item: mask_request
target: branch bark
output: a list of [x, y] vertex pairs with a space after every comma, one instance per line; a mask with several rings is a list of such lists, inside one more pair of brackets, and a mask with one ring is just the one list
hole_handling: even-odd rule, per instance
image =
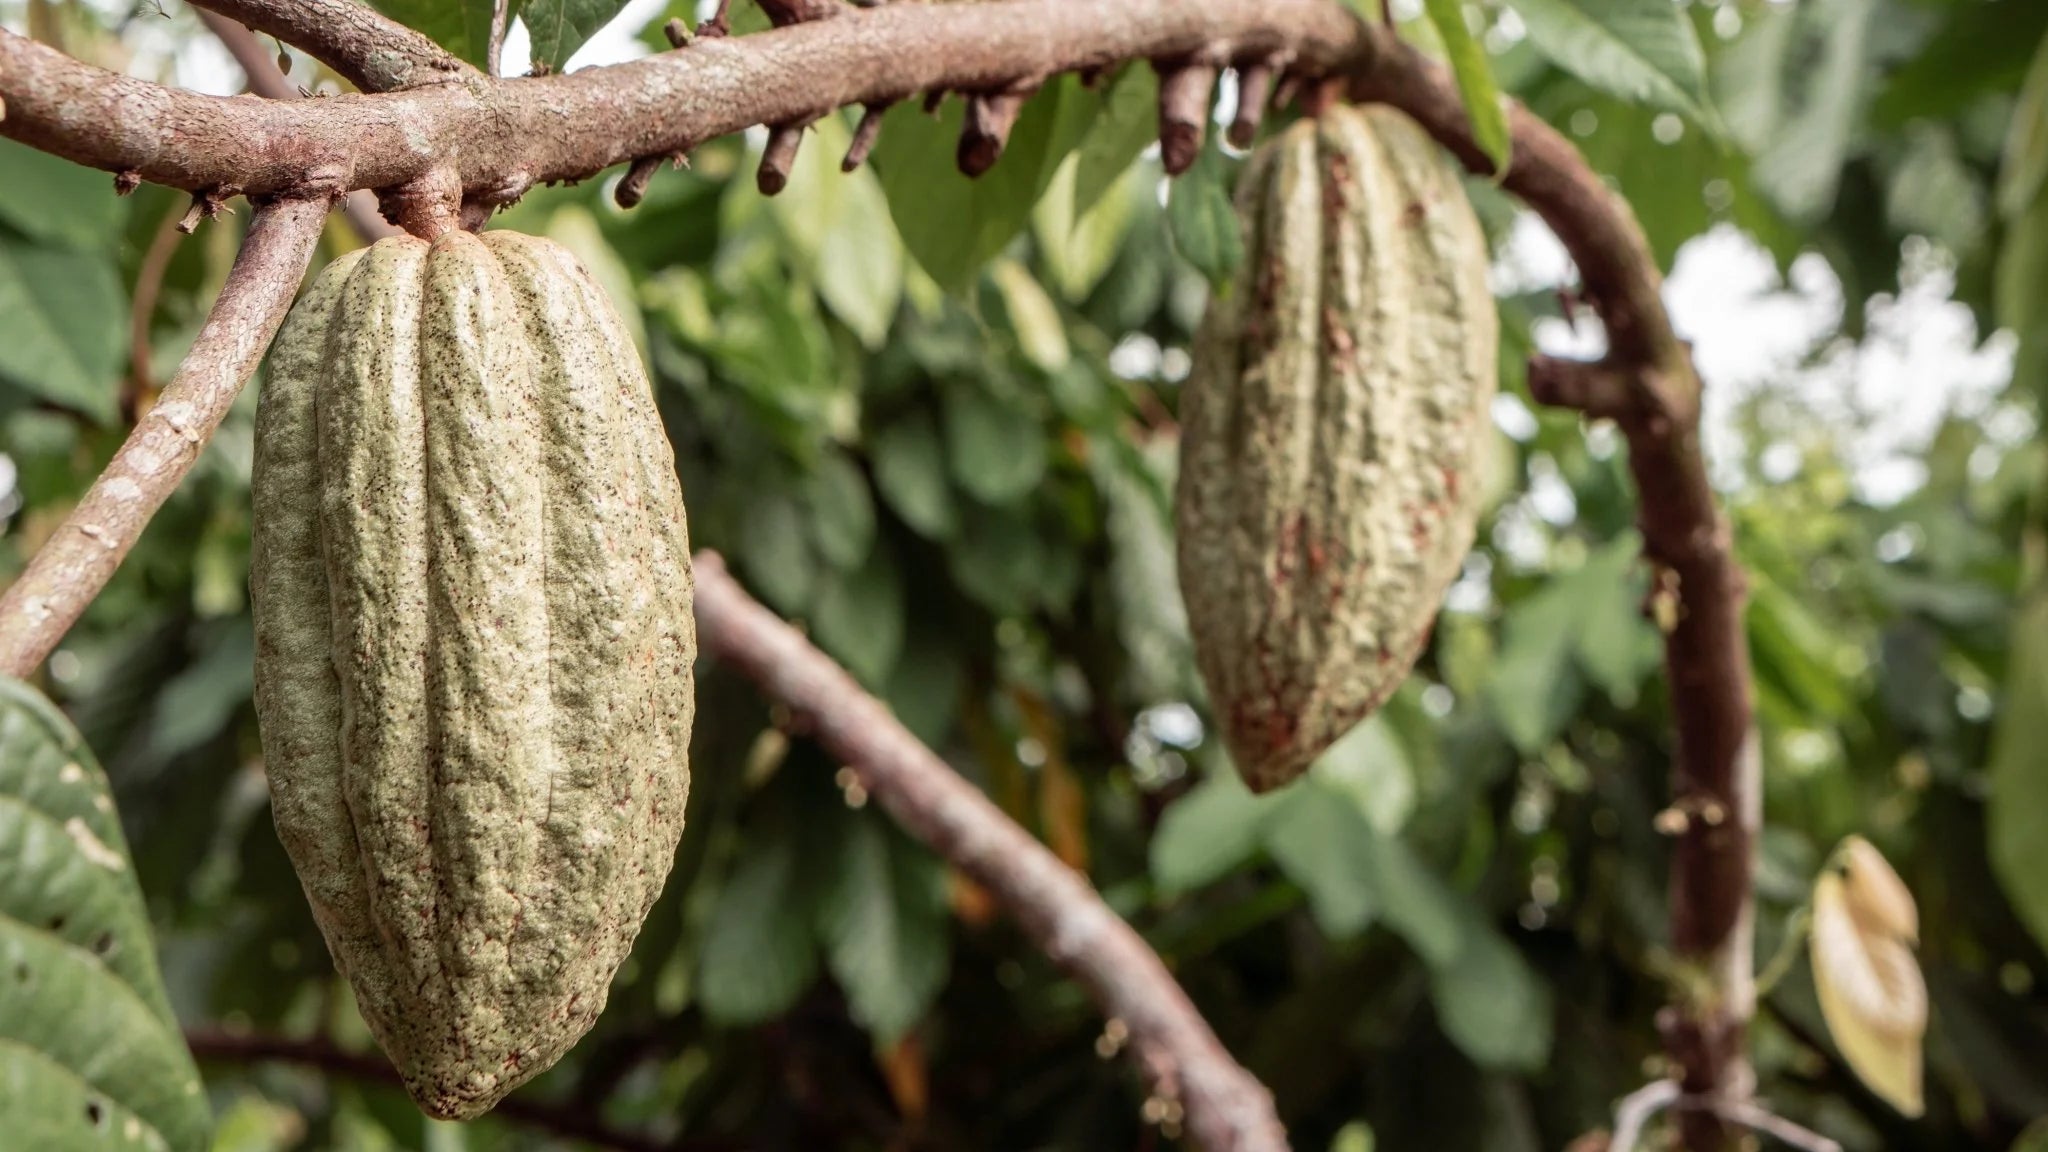
[[[96, 69], [12, 33], [0, 32], [0, 133], [76, 162], [188, 190], [219, 189], [258, 194], [393, 188], [454, 161], [466, 196], [502, 203], [540, 182], [577, 180], [638, 157], [670, 154], [757, 124], [783, 124], [848, 104], [886, 103], [928, 90], [993, 91], [1026, 77], [1213, 51], [1238, 59], [1291, 53], [1298, 68], [1319, 72], [1363, 64], [1382, 37], [1328, 0], [992, 0], [971, 5], [888, 5], [739, 38], [701, 39], [687, 49], [561, 76], [471, 80], [379, 95], [272, 104], [203, 96]], [[279, 31], [278, 12], [299, 10], [278, 0], [207, 0], [209, 6], [263, 31]], [[318, 49], [285, 26], [279, 34], [325, 60], [341, 51], [327, 35]], [[382, 20], [350, 0], [303, 0], [309, 12], [333, 5]]]
[[[228, 50], [245, 73], [250, 90], [268, 99], [281, 100], [299, 99], [300, 93], [246, 26], [212, 11], [200, 9], [198, 13], [201, 19]], [[345, 216], [361, 238], [367, 243], [400, 234], [401, 230], [385, 221], [378, 210], [375, 195], [363, 190], [349, 192], [342, 205]]]
[[1124, 1032], [1151, 1091], [1168, 1111], [1177, 1103], [1196, 1142], [1209, 1152], [1278, 1152], [1289, 1147], [1269, 1092], [1231, 1058], [1154, 951], [1105, 904], [1090, 885], [944, 763], [835, 663], [743, 590], [714, 553], [695, 557], [695, 601], [700, 643], [706, 652], [734, 666], [790, 711], [819, 742], [853, 769], [862, 785], [904, 829], [1000, 899], [1044, 952], [1076, 977]]
[[154, 514], [188, 472], [251, 375], [290, 306], [308, 264], [329, 203], [323, 199], [278, 201], [259, 206], [226, 282], [178, 372], [68, 518], [0, 598], [0, 674], [24, 678], [40, 664], [109, 579]]
[[365, 92], [384, 92], [482, 77], [482, 73], [421, 34], [387, 18], [368, 5], [351, 0], [204, 0], [203, 7], [248, 27], [301, 48]]
[[[235, 1033], [206, 1029], [189, 1029], [184, 1036], [188, 1047], [200, 1063], [289, 1063], [352, 1080], [402, 1087], [402, 1078], [380, 1054], [349, 1052], [324, 1039]], [[739, 1152], [742, 1144], [712, 1139], [665, 1140], [608, 1127], [586, 1108], [560, 1107], [517, 1096], [501, 1101], [491, 1112], [492, 1116], [590, 1146], [622, 1152]]]
[[[1747, 1097], [1753, 1080], [1746, 1058], [1746, 1026], [1755, 1009], [1752, 946], [1754, 847], [1761, 820], [1760, 765], [1754, 731], [1754, 693], [1742, 615], [1747, 585], [1710, 483], [1699, 437], [1700, 383], [1688, 346], [1678, 338], [1661, 299], [1662, 278], [1644, 235], [1627, 203], [1593, 172], [1573, 144], [1519, 104], [1511, 110], [1512, 159], [1503, 185], [1543, 217], [1577, 263], [1585, 291], [1606, 327], [1610, 352], [1598, 365], [1538, 359], [1529, 380], [1535, 398], [1615, 420], [1629, 444], [1629, 466], [1639, 494], [1637, 520], [1657, 597], [1672, 609], [1665, 637], [1665, 663], [1676, 727], [1672, 784], [1675, 808], [1691, 814], [1675, 845], [1669, 902], [1673, 950], [1698, 979], [1695, 991], [1667, 1014], [1666, 1040], [1687, 1098], [1734, 1103]], [[1409, 48], [1389, 46], [1353, 81], [1352, 95], [1400, 106], [1477, 172], [1489, 171], [1448, 73]], [[1734, 1137], [1724, 1108], [1687, 1109], [1679, 1120], [1685, 1148], [1694, 1152], [1729, 1148]]]

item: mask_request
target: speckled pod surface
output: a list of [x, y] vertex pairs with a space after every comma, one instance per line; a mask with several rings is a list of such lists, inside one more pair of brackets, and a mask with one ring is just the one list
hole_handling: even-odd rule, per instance
[[1488, 286], [1485, 238], [1450, 161], [1412, 120], [1389, 108], [1339, 106], [1278, 133], [1253, 153], [1236, 197], [1248, 254], [1231, 290], [1213, 298], [1199, 333], [1181, 402], [1182, 444], [1176, 503], [1179, 571], [1198, 662], [1223, 737], [1247, 786], [1262, 793], [1297, 778], [1320, 753], [1383, 702], [1407, 675], [1473, 539], [1497, 376], [1498, 321]]
[[440, 1118], [471, 1118], [556, 1061], [593, 1023], [670, 866], [685, 817], [695, 649], [690, 556], [674, 460], [636, 350], [599, 287], [559, 244], [503, 231], [385, 240], [327, 266], [294, 308], [272, 351], [257, 419], [251, 588], [257, 638], [256, 697], [275, 822], [338, 966], [352, 984], [362, 1013], [423, 1111]]

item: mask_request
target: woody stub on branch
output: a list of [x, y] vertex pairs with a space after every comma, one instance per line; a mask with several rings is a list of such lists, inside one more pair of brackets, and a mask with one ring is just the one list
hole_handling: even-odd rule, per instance
[[[1240, 100], [1229, 136], [1251, 144], [1272, 94], [1389, 105], [1478, 173], [1493, 171], [1448, 71], [1334, 0], [989, 0], [976, 4], [845, 6], [834, 0], [760, 0], [775, 30], [731, 37], [724, 14], [696, 30], [671, 22], [671, 50], [634, 63], [507, 79], [462, 63], [426, 38], [349, 0], [197, 0], [231, 46], [251, 30], [308, 53], [362, 91], [318, 100], [213, 99], [98, 70], [15, 34], [0, 31], [0, 134], [108, 174], [124, 190], [144, 181], [188, 191], [201, 218], [244, 196], [256, 210], [239, 258], [182, 366], [101, 476], [0, 602], [0, 672], [27, 677], [49, 656], [195, 461], [286, 320], [328, 208], [345, 198], [364, 232], [392, 226], [424, 242], [472, 230], [538, 185], [583, 180], [624, 164], [617, 201], [635, 205], [661, 170], [717, 136], [768, 125], [758, 184], [770, 196], [785, 186], [808, 125], [850, 106], [864, 110], [843, 166], [860, 165], [894, 103], [956, 96], [968, 102], [957, 162], [971, 176], [997, 166], [1021, 109], [1049, 79], [1141, 62], [1160, 73], [1159, 136], [1166, 171], [1184, 172], [1201, 152], [1219, 75], [1235, 72]], [[1510, 107], [1504, 188], [1541, 216], [1569, 250], [1610, 345], [1597, 363], [1537, 358], [1528, 377], [1537, 399], [1614, 423], [1626, 438], [1676, 707], [1672, 808], [1690, 816], [1672, 832], [1671, 947], [1693, 977], [1664, 1020], [1674, 1079], [1657, 1101], [1674, 1109], [1686, 1149], [1722, 1149], [1762, 1113], [1750, 1099], [1744, 1030], [1754, 1006], [1750, 928], [1759, 785], [1740, 573], [1700, 455], [1700, 379], [1660, 300], [1660, 275], [1631, 212], [1559, 134], [1519, 107]], [[1072, 871], [950, 769], [820, 651], [747, 595], [713, 554], [694, 558], [696, 635], [706, 654], [745, 673], [909, 832], [995, 896], [1040, 947], [1092, 993], [1158, 1106], [1147, 1111], [1214, 1152], [1287, 1148], [1270, 1094], [1231, 1058], [1154, 952]], [[386, 226], [360, 210], [374, 194]]]

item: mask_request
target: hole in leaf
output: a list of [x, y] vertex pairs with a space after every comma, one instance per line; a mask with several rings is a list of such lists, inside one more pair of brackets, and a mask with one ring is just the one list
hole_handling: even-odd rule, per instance
[[68, 920], [64, 915], [60, 914], [51, 918], [48, 925], [48, 930], [54, 933], [62, 932]]
[[29, 966], [25, 963], [18, 963], [15, 968], [14, 973], [17, 982], [25, 984], [29, 982], [31, 977], [31, 972]]
[[101, 934], [95, 939], [92, 945], [92, 950], [99, 956], [103, 958], [109, 957], [114, 951], [116, 946], [116, 941], [112, 933], [108, 931]]
[[105, 1110], [97, 1100], [87, 1102], [85, 1112], [88, 1123], [98, 1128], [106, 1118]]

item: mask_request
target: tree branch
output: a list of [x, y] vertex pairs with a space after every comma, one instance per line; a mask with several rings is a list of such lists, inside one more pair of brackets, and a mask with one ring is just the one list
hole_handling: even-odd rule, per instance
[[[1215, 51], [1246, 60], [1291, 53], [1298, 68], [1319, 72], [1363, 64], [1385, 36], [1361, 24], [1334, 0], [992, 0], [977, 4], [884, 6], [740, 38], [701, 38], [688, 49], [561, 76], [471, 80], [379, 95], [265, 103], [198, 95], [93, 68], [20, 36], [0, 31], [0, 133], [76, 162], [187, 190], [220, 189], [256, 194], [392, 189], [453, 162], [466, 196], [504, 203], [536, 183], [579, 179], [638, 157], [670, 154], [757, 124], [784, 124], [843, 105], [884, 103], [929, 90], [994, 91], [1027, 77]], [[337, 51], [333, 35], [309, 41], [277, 16], [300, 9], [279, 0], [212, 0], [213, 7], [262, 31], [274, 31], [324, 60]], [[350, 0], [303, 0], [310, 12], [336, 6], [382, 20]]]
[[[242, 1064], [271, 1062], [295, 1064], [347, 1079], [403, 1087], [401, 1076], [380, 1054], [349, 1052], [324, 1039], [236, 1033], [191, 1028], [185, 1032], [186, 1044], [199, 1062]], [[665, 1140], [609, 1128], [589, 1110], [575, 1106], [560, 1107], [516, 1096], [497, 1103], [490, 1115], [586, 1145], [623, 1152], [739, 1152], [742, 1144], [712, 1139]]]
[[385, 92], [482, 77], [482, 73], [425, 37], [356, 0], [195, 0], [196, 4], [260, 32], [271, 35], [304, 50], [365, 92]]
[[790, 711], [826, 749], [849, 764], [863, 786], [905, 830], [1004, 902], [1034, 942], [1086, 986], [1114, 1023], [1120, 1021], [1151, 1091], [1168, 1110], [1179, 1104], [1194, 1140], [1208, 1152], [1277, 1152], [1289, 1146], [1268, 1092], [1231, 1058], [1159, 958], [1090, 886], [916, 739], [883, 705], [789, 625], [746, 595], [715, 554], [703, 552], [695, 557], [695, 603], [700, 642], [706, 652], [734, 666]]
[[[1700, 378], [1663, 305], [1661, 274], [1628, 203], [1596, 176], [1573, 144], [1519, 104], [1511, 109], [1512, 160], [1503, 185], [1541, 215], [1571, 255], [1607, 331], [1610, 353], [1598, 366], [1542, 359], [1532, 366], [1531, 385], [1537, 396], [1616, 420], [1629, 444], [1629, 465], [1638, 490], [1638, 522], [1657, 595], [1672, 607], [1665, 638], [1665, 664], [1675, 717], [1674, 800], [1694, 814], [1676, 842], [1669, 899], [1673, 947], [1678, 959], [1700, 975], [1706, 993], [1676, 1006], [1665, 1035], [1687, 1098], [1733, 1100], [1750, 1091], [1744, 1032], [1754, 1009], [1751, 933], [1755, 842], [1761, 819], [1760, 772], [1753, 723], [1753, 685], [1742, 618], [1746, 584], [1709, 480], [1699, 438]], [[1490, 171], [1448, 74], [1412, 49], [1388, 47], [1353, 81], [1353, 97], [1386, 101], [1407, 111], [1476, 172]], [[1699, 1150], [1727, 1147], [1726, 1110], [1694, 1109], [1680, 1116], [1685, 1148]]]
[[325, 200], [291, 200], [260, 204], [226, 282], [178, 372], [68, 518], [0, 598], [0, 674], [23, 678], [38, 666], [109, 579], [154, 514], [188, 472], [252, 373], [288, 310], [310, 260], [328, 205]]
[[[235, 21], [201, 8], [198, 13], [201, 19], [222, 43], [245, 72], [250, 90], [268, 99], [289, 100], [300, 98], [300, 91], [278, 68], [276, 63], [248, 28]], [[374, 194], [361, 190], [349, 192], [342, 205], [344, 215], [365, 243], [400, 234], [401, 230], [385, 221], [379, 212]]]

